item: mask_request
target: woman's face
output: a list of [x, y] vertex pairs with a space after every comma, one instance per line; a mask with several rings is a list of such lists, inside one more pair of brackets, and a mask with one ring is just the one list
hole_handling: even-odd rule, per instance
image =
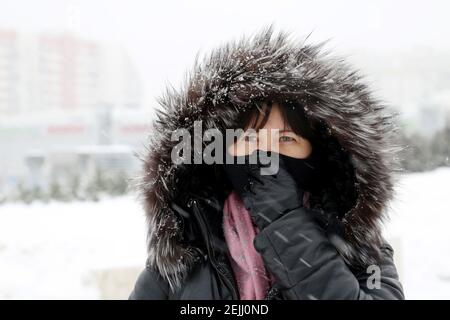
[[[228, 151], [232, 156], [241, 156], [250, 154], [255, 150], [272, 151], [292, 157], [297, 158], [307, 158], [311, 152], [312, 146], [308, 140], [296, 134], [290, 129], [289, 124], [285, 121], [278, 105], [274, 104], [271, 109], [268, 119], [265, 125], [257, 132], [253, 129], [247, 127], [244, 132], [235, 143], [229, 146]], [[262, 115], [258, 121], [262, 121]]]

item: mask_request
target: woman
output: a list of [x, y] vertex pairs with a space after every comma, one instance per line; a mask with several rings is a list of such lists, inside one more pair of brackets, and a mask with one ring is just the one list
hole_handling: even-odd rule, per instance
[[[321, 51], [323, 44], [313, 46], [291, 41], [286, 33], [275, 34], [271, 25], [254, 36], [230, 43], [214, 51], [202, 64], [196, 63], [184, 88], [179, 91], [170, 91], [159, 101], [163, 108], [158, 114], [148, 154], [144, 162], [144, 174], [139, 185], [148, 221], [148, 254], [147, 265], [140, 275], [129, 299], [405, 299], [393, 259], [393, 249], [381, 234], [381, 221], [385, 217], [388, 203], [393, 197], [393, 173], [399, 169], [394, 117], [371, 93], [358, 74], [340, 59], [330, 57]], [[245, 128], [244, 134], [224, 146], [225, 151], [234, 161], [241, 157], [245, 163], [174, 163], [172, 156], [177, 142], [171, 137], [174, 131], [183, 128], [194, 134], [194, 126], [200, 120], [203, 131], [214, 128], [224, 133], [231, 128]], [[263, 174], [266, 156], [277, 161], [276, 173]]]

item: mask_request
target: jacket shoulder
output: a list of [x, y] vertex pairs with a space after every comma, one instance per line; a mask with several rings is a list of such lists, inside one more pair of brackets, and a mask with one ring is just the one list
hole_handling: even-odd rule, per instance
[[[358, 279], [362, 289], [362, 295], [370, 295], [372, 299], [396, 299], [403, 300], [405, 299], [403, 287], [400, 280], [399, 275], [394, 262], [394, 249], [384, 238], [380, 247], [381, 251], [381, 258], [378, 264], [370, 267], [377, 267], [377, 269], [369, 267], [363, 275], [360, 274]], [[378, 285], [373, 281], [378, 279]], [[376, 270], [379, 270], [377, 274]]]
[[156, 270], [147, 265], [143, 271], [142, 270], [137, 279], [133, 289], [128, 299], [131, 300], [163, 300], [168, 299], [169, 293], [169, 286], [167, 282], [161, 276]]

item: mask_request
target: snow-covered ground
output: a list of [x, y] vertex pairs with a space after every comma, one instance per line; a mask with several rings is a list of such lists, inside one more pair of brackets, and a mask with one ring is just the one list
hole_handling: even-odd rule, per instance
[[390, 221], [386, 223], [386, 235], [391, 239], [396, 240], [397, 258], [406, 296], [409, 299], [450, 299], [450, 168], [439, 168], [430, 172], [405, 175], [397, 186], [397, 198], [392, 204], [392, 209], [390, 213]]
[[[94, 202], [35, 204], [8, 204], [0, 206], [0, 298], [77, 299], [81, 298], [94, 299], [105, 297], [101, 287], [121, 276], [124, 269], [135, 273], [142, 268], [145, 262], [145, 221], [142, 209], [133, 197], [121, 197]], [[386, 235], [392, 242], [396, 251], [396, 259], [407, 299], [450, 299], [450, 168], [441, 168], [431, 172], [405, 175], [397, 187], [397, 198], [392, 204], [391, 221], [386, 224]], [[106, 277], [99, 276], [103, 270], [123, 270]], [[127, 285], [131, 286], [136, 274], [132, 274]], [[125, 294], [111, 296], [126, 298]], [[107, 285], [105, 290], [112, 290]]]
[[119, 197], [98, 202], [54, 203], [46, 204], [38, 203], [30, 205], [18, 204], [9, 204], [0, 206], [0, 298], [75, 299], [96, 299], [101, 297], [98, 283], [101, 270], [113, 270], [117, 268], [143, 268], [145, 261], [145, 219], [141, 207], [133, 197]]

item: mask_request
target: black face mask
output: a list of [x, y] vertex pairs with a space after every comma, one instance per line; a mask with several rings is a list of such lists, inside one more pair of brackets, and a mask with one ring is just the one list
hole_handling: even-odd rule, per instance
[[[312, 147], [312, 151], [308, 157], [301, 159], [288, 156], [281, 154], [277, 154], [280, 158], [279, 165], [284, 167], [295, 180], [299, 189], [312, 192], [313, 193], [321, 190], [325, 183], [326, 174], [325, 173], [325, 153], [319, 148]], [[242, 194], [251, 174], [245, 164], [240, 164], [244, 161], [248, 165], [251, 155], [246, 155], [244, 156], [234, 156], [234, 164], [224, 164], [223, 166], [224, 170], [234, 189], [238, 194]], [[258, 167], [260, 168], [265, 166], [261, 160], [261, 154], [268, 154], [260, 150], [256, 156]], [[241, 162], [237, 162], [239, 158]]]
[[324, 186], [327, 180], [325, 160], [326, 155], [320, 147], [313, 147], [309, 157], [301, 159], [287, 156], [282, 154], [279, 155], [286, 169], [293, 177], [300, 189], [314, 193], [320, 191]]

